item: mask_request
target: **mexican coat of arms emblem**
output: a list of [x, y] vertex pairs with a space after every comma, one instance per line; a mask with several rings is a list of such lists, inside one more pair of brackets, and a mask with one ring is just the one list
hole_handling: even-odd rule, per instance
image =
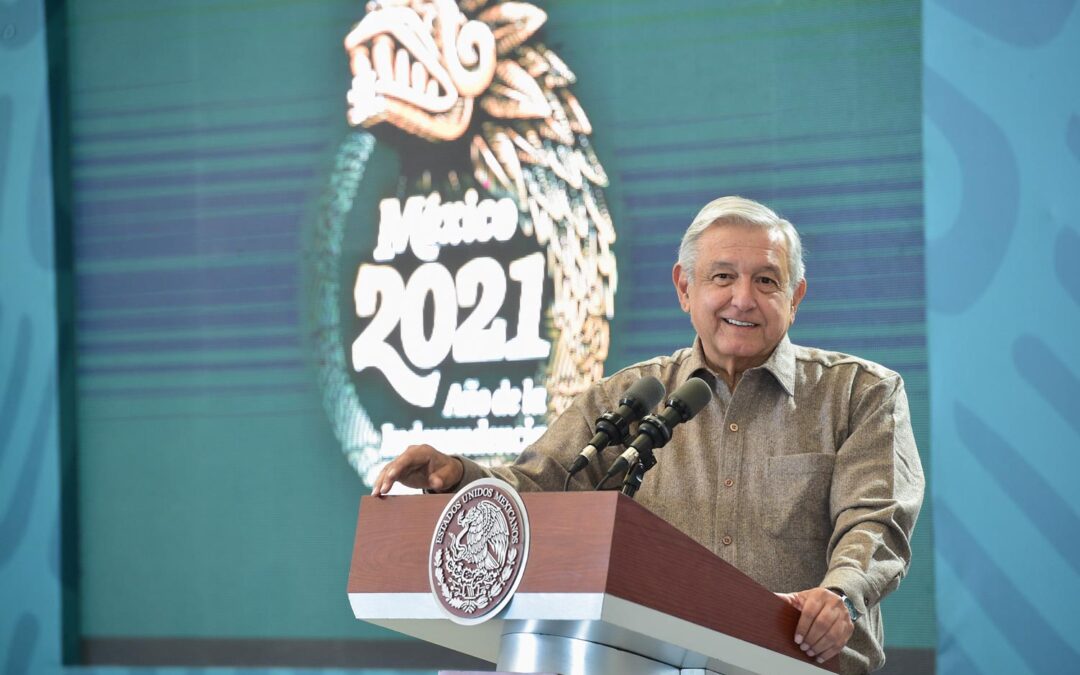
[[522, 576], [528, 555], [529, 529], [526, 511], [519, 495], [507, 483], [494, 479], [480, 479], [460, 489], [441, 514], [435, 528], [429, 559], [429, 578], [432, 591], [438, 603], [452, 621], [463, 624], [476, 624], [491, 618], [508, 604]]

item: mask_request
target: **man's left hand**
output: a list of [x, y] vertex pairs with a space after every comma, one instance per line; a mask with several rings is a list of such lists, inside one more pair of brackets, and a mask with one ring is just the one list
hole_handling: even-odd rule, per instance
[[849, 613], [840, 596], [828, 589], [818, 587], [794, 593], [777, 593], [776, 595], [790, 604], [801, 612], [794, 639], [803, 651], [819, 663], [824, 663], [839, 653], [846, 644], [853, 632], [854, 626]]

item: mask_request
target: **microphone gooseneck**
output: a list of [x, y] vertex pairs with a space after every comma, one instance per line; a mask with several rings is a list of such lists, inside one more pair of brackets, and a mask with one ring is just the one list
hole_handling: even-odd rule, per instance
[[564, 489], [569, 486], [570, 478], [583, 469], [607, 446], [627, 438], [630, 424], [642, 418], [663, 400], [665, 389], [658, 379], [652, 376], [645, 376], [633, 383], [623, 395], [616, 410], [603, 413], [595, 422], [596, 432], [593, 438], [581, 451], [569, 468]]
[[689, 379], [674, 392], [668, 400], [665, 409], [657, 415], [649, 415], [643, 418], [638, 427], [638, 433], [627, 449], [613, 464], [599, 485], [597, 490], [609, 479], [625, 471], [640, 461], [645, 465], [644, 470], [651, 468], [655, 463], [652, 451], [665, 445], [670, 441], [674, 428], [696, 416], [712, 399], [713, 389], [701, 378], [694, 377]]

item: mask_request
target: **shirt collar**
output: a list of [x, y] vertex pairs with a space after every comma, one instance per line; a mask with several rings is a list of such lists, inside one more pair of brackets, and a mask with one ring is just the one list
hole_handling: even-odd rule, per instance
[[702, 343], [700, 337], [695, 337], [689, 357], [681, 364], [678, 381], [683, 382], [691, 377], [698, 376], [702, 376], [715, 390], [717, 382], [721, 380], [709, 367], [704, 355]]
[[[786, 333], [765, 363], [746, 372], [761, 369], [770, 372], [779, 384], [789, 396], [794, 396], [794, 387], [796, 366], [795, 349]], [[710, 369], [705, 358], [702, 343], [700, 337], [695, 337], [691, 353], [681, 367], [680, 380], [684, 380], [696, 375], [707, 375], [707, 380], [716, 389], [717, 384], [723, 381], [719, 376]]]
[[796, 367], [796, 359], [795, 348], [785, 333], [782, 339], [768, 359], [760, 368], [768, 370], [790, 397], [794, 395], [794, 387]]

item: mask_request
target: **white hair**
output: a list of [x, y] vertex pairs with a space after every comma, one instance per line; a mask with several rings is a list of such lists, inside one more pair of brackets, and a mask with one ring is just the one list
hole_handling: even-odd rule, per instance
[[793, 225], [762, 204], [739, 196], [726, 196], [714, 200], [702, 208], [684, 234], [680, 245], [678, 263], [685, 271], [693, 275], [698, 252], [698, 242], [703, 233], [712, 226], [730, 224], [747, 225], [780, 232], [785, 242], [788, 276], [787, 293], [792, 295], [805, 276], [805, 268], [801, 238]]

